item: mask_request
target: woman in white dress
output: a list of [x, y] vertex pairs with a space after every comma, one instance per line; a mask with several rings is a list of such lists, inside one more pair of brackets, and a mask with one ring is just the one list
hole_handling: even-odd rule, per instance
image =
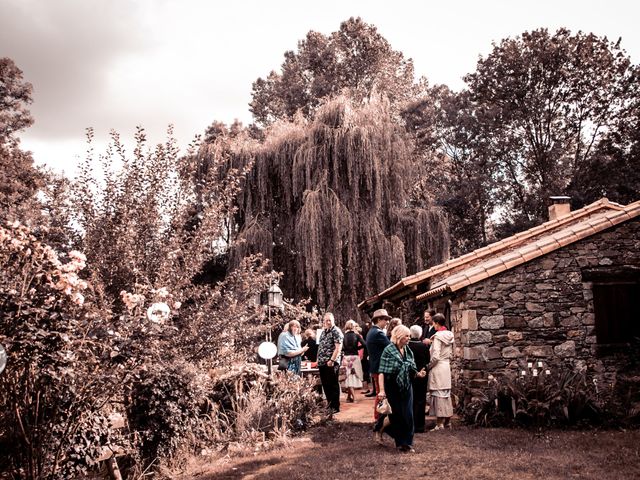
[[345, 331], [343, 343], [343, 350], [344, 356], [343, 365], [345, 368], [346, 377], [344, 386], [347, 391], [347, 402], [354, 402], [354, 390], [357, 388], [362, 388], [363, 371], [361, 361], [359, 354], [359, 350], [365, 347], [365, 342], [361, 335], [356, 330], [357, 325], [355, 321], [350, 319], [345, 323]]
[[453, 410], [451, 398], [451, 376], [450, 361], [453, 356], [454, 335], [451, 331], [447, 330], [445, 317], [441, 314], [437, 314], [433, 316], [433, 320], [436, 331], [431, 340], [428, 388], [430, 395], [430, 415], [436, 416], [436, 425], [433, 430], [439, 430], [446, 427], [451, 428], [450, 420], [453, 414]]

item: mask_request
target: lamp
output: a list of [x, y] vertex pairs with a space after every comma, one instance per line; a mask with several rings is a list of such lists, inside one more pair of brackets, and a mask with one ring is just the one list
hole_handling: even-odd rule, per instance
[[0, 345], [0, 374], [5, 369], [7, 362], [7, 354], [5, 349], [3, 345], [1, 343]]
[[[271, 308], [276, 308], [284, 312], [283, 291], [278, 287], [277, 280], [272, 283], [267, 291], [262, 293], [260, 297], [260, 303], [267, 307], [268, 323], [268, 327], [265, 342], [259, 346], [261, 347], [266, 355], [262, 355], [259, 350], [259, 356], [266, 360], [269, 375], [271, 374], [272, 360], [277, 353], [277, 347], [272, 343], [271, 332]], [[275, 348], [275, 352], [271, 347], [267, 347], [265, 344], [273, 345]]]
[[282, 310], [284, 309], [283, 296], [283, 292], [279, 287], [277, 283], [273, 283], [270, 287], [267, 292], [267, 303], [268, 307], [274, 307]]

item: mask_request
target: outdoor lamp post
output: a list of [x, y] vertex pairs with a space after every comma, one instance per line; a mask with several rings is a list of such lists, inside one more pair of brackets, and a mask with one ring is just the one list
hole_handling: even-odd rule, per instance
[[[267, 308], [268, 322], [268, 326], [265, 343], [269, 343], [273, 345], [271, 331], [271, 308], [276, 308], [280, 310], [284, 310], [283, 293], [276, 281], [270, 285], [268, 290], [261, 295], [261, 303]], [[277, 352], [277, 345], [274, 354], [269, 356], [260, 356], [266, 360], [269, 375], [271, 374], [272, 360]]]

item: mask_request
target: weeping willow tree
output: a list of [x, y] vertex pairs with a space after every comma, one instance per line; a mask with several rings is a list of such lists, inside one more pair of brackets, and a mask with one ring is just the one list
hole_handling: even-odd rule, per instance
[[407, 200], [413, 177], [411, 144], [401, 128], [393, 119], [386, 102], [379, 99], [359, 106], [341, 96], [322, 107], [310, 122], [298, 118], [295, 122], [275, 124], [267, 133], [266, 139], [256, 152], [253, 167], [247, 178], [237, 214], [239, 231], [231, 256], [231, 264], [237, 263], [247, 254], [260, 253], [273, 261], [274, 268], [285, 273], [282, 287], [287, 295], [297, 298], [309, 296], [321, 307], [350, 316], [356, 315], [356, 302], [389, 286], [403, 276], [441, 262], [447, 257], [449, 248], [448, 225], [440, 209], [409, 208]]

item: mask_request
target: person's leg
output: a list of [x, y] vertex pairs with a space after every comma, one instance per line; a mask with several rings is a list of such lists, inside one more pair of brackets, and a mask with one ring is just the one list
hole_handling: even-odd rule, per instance
[[331, 407], [331, 397], [332, 393], [331, 386], [331, 380], [333, 368], [324, 365], [318, 367], [322, 388], [329, 407]]
[[[372, 378], [373, 391], [374, 395], [371, 396], [376, 396], [379, 389], [378, 382], [379, 378], [377, 374], [372, 374], [371, 378]], [[377, 403], [377, 398], [375, 402], [374, 400], [373, 408], [374, 414], [374, 420], [378, 420], [379, 416], [379, 415], [376, 409]]]
[[328, 388], [328, 392], [329, 407], [335, 412], [339, 412], [340, 408], [340, 393], [339, 376], [339, 366], [337, 365], [333, 367], [327, 367], [329, 370], [328, 377], [329, 383]]
[[413, 443], [414, 428], [413, 421], [413, 398], [411, 390], [402, 394], [398, 391], [385, 384], [385, 390], [387, 393], [387, 397], [392, 407], [392, 414], [389, 416], [390, 424], [384, 428], [384, 432], [394, 439], [397, 448], [411, 448]]
[[[379, 415], [377, 419], [374, 423], [373, 431], [383, 431], [386, 426], [387, 426], [389, 422], [385, 422], [385, 420], [389, 416], [385, 415]], [[384, 424], [386, 423], [387, 425]]]
[[377, 394], [379, 390], [377, 389], [378, 375], [377, 373], [372, 373], [370, 374], [371, 382], [371, 392], [364, 395], [367, 397], [375, 397]]
[[400, 399], [399, 403], [401, 416], [398, 434], [399, 443], [410, 448], [413, 446], [414, 428], [413, 403], [413, 394], [412, 389], [410, 389], [407, 396]]
[[370, 392], [369, 387], [370, 389], [371, 378], [369, 370], [369, 364], [368, 360], [365, 356], [361, 362], [363, 374], [363, 382], [362, 393], [366, 394]]
[[414, 389], [413, 408], [414, 424], [416, 432], [423, 432], [425, 428], [426, 393], [426, 383], [425, 379], [416, 378], [413, 382]]

